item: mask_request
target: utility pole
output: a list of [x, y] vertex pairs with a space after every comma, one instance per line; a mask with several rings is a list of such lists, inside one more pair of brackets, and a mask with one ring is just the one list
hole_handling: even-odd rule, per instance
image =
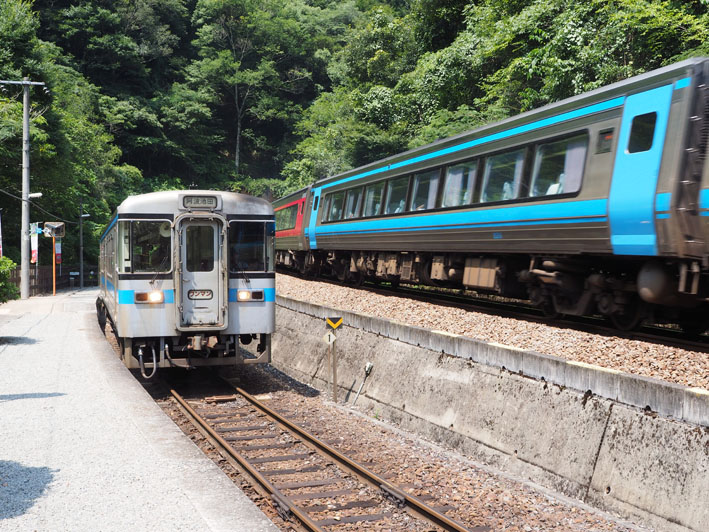
[[83, 289], [84, 287], [83, 259], [83, 219], [90, 217], [90, 214], [83, 214], [83, 203], [80, 203], [80, 215], [79, 219], [80, 241], [80, 288]]
[[21, 224], [21, 276], [20, 291], [21, 299], [25, 299], [29, 298], [29, 289], [30, 285], [29, 274], [29, 251], [30, 237], [29, 233], [30, 217], [29, 211], [30, 165], [29, 111], [30, 107], [29, 90], [32, 85], [44, 86], [45, 84], [41, 82], [32, 82], [26, 77], [21, 81], [8, 81], [0, 80], [0, 84], [23, 85], [23, 146], [22, 169], [22, 197]]

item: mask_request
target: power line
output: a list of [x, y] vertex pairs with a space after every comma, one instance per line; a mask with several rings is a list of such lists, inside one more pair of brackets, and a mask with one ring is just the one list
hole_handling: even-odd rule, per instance
[[[35, 203], [30, 200], [27, 200], [28, 203], [39, 210], [48, 215], [60, 221], [70, 224], [77, 224], [80, 222], [66, 220], [54, 214], [47, 211], [39, 206]], [[0, 192], [1, 192], [15, 199], [22, 201], [22, 198], [7, 191], [0, 188]]]

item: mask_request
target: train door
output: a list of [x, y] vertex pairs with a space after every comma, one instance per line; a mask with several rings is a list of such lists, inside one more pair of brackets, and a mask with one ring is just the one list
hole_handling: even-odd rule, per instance
[[608, 204], [611, 233], [611, 242], [615, 255], [657, 255], [656, 232], [654, 216], [655, 198], [673, 90], [673, 84], [629, 96], [625, 101]]
[[224, 288], [224, 276], [222, 254], [222, 223], [211, 219], [189, 219], [182, 222], [178, 231], [180, 242], [181, 284], [179, 290], [179, 295], [180, 327], [225, 327]]

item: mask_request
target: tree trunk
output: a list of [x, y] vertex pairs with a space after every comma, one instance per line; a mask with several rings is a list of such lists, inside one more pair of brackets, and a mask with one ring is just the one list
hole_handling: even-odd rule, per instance
[[237, 174], [239, 174], [240, 164], [240, 152], [241, 138], [242, 120], [241, 116], [237, 116], [237, 124], [235, 154], [235, 169]]

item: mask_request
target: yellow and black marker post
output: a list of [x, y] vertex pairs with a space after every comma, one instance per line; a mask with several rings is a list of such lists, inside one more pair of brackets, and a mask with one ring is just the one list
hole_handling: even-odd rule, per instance
[[331, 373], [333, 390], [333, 401], [337, 404], [337, 364], [335, 343], [336, 337], [334, 331], [342, 325], [343, 321], [343, 317], [330, 317], [325, 318], [326, 324], [330, 330], [326, 334], [323, 339], [328, 345], [328, 357], [329, 373]]

